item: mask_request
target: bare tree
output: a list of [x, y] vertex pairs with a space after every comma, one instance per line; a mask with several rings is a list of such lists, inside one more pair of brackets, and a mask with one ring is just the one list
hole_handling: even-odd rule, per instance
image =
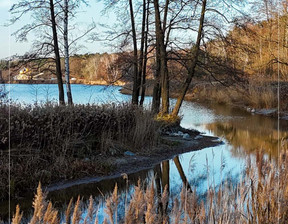
[[61, 105], [65, 105], [64, 96], [64, 91], [62, 77], [59, 48], [58, 41], [57, 26], [55, 8], [55, 4], [53, 0], [46, 1], [34, 1], [22, 0], [17, 3], [13, 5], [10, 10], [11, 13], [17, 16], [12, 19], [12, 23], [14, 23], [18, 20], [23, 16], [28, 13], [42, 14], [44, 16], [41, 18], [45, 18], [45, 16], [49, 16], [46, 21], [40, 20], [36, 20], [24, 26], [15, 33], [17, 39], [21, 41], [25, 41], [29, 33], [36, 30], [43, 29], [48, 26], [50, 28], [52, 35], [52, 41], [46, 41], [42, 42], [38, 51], [42, 51], [46, 48], [47, 52], [46, 52], [48, 56], [51, 52], [51, 48], [52, 48], [55, 56], [56, 74], [58, 84], [59, 96], [59, 102]]
[[[166, 52], [165, 39], [164, 35], [166, 27], [168, 10], [169, 0], [166, 0], [165, 6], [164, 9], [164, 15], [163, 22], [160, 22], [163, 20], [161, 20], [159, 4], [158, 0], [154, 0], [155, 18], [156, 42], [156, 61], [160, 64], [156, 66], [159, 70], [159, 74], [161, 82], [161, 92], [162, 104], [161, 113], [164, 115], [169, 113], [169, 81], [167, 63], [167, 56]], [[157, 89], [157, 83], [156, 86], [155, 91], [160, 91], [158, 90]], [[153, 111], [157, 111], [156, 107]], [[157, 97], [156, 93], [155, 92], [155, 97]], [[159, 101], [157, 98], [156, 102]], [[159, 58], [158, 60], [157, 58], [158, 56]]]
[[[33, 47], [32, 51], [26, 59], [30, 61], [34, 60], [35, 61], [42, 59], [50, 61], [53, 60], [55, 64], [55, 73], [57, 78], [59, 93], [59, 102], [61, 105], [65, 105], [64, 96], [64, 91], [62, 78], [61, 61], [61, 55], [63, 55], [63, 49], [64, 47], [65, 63], [65, 73], [67, 88], [68, 104], [73, 104], [69, 76], [69, 52], [72, 46], [76, 45], [77, 41], [85, 36], [95, 28], [95, 24], [94, 23], [84, 32], [69, 41], [68, 34], [68, 18], [70, 22], [72, 17], [74, 17], [81, 2], [86, 2], [83, 0], [72, 1], [64, 0], [63, 5], [60, 3], [63, 1], [45, 0], [41, 1], [33, 0], [30, 1], [26, 0], [20, 0], [12, 6], [10, 10], [11, 14], [15, 16], [11, 20], [12, 24], [16, 22], [26, 14], [31, 15], [33, 19], [30, 23], [25, 25], [14, 33], [18, 41], [27, 41], [27, 34], [34, 32], [36, 37], [33, 41]], [[64, 41], [59, 41], [63, 37]]]
[[69, 59], [69, 51], [68, 32], [68, 0], [64, 0], [64, 21], [63, 19], [64, 25], [64, 29], [63, 33], [64, 41], [64, 49], [65, 67], [65, 73], [66, 85], [67, 93], [68, 105], [72, 105], [73, 103], [71, 89], [70, 82], [70, 78]]
[[149, 10], [150, 0], [148, 0], [148, 3], [146, 3], [146, 0], [143, 0], [143, 8], [142, 23], [141, 42], [140, 53], [139, 64], [140, 72], [139, 70], [139, 75], [141, 78], [141, 92], [140, 105], [144, 105], [143, 104], [145, 97], [145, 92], [146, 86], [145, 88], [146, 78], [147, 56], [148, 50], [148, 41], [149, 21]]
[[201, 42], [205, 16], [207, 0], [203, 0], [202, 4], [201, 15], [199, 23], [197, 38], [196, 43], [191, 50], [192, 59], [189, 65], [188, 75], [180, 91], [180, 95], [177, 97], [177, 101], [172, 113], [173, 116], [177, 116], [179, 112], [181, 106], [190, 84], [195, 73], [195, 70], [198, 58], [200, 46]]
[[62, 78], [61, 65], [59, 49], [58, 42], [57, 30], [56, 26], [57, 26], [55, 17], [54, 4], [53, 0], [50, 0], [50, 11], [52, 28], [54, 47], [55, 58], [56, 68], [56, 74], [58, 83], [59, 95], [59, 100], [60, 104], [64, 105], [65, 104], [64, 95], [63, 83]]
[[132, 99], [132, 103], [136, 105], [138, 105], [139, 95], [139, 90], [141, 82], [140, 75], [139, 77], [138, 70], [138, 65], [137, 40], [135, 24], [134, 17], [133, 4], [132, 0], [129, 0], [129, 4], [131, 23], [132, 36], [133, 44], [133, 82]]

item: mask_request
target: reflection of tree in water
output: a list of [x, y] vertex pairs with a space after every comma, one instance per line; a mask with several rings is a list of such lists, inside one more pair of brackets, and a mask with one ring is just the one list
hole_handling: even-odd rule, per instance
[[[260, 116], [250, 116], [249, 118], [239, 119], [235, 119], [225, 122], [217, 122], [206, 125], [206, 128], [216, 134], [214, 135], [225, 137], [229, 143], [233, 146], [233, 151], [232, 149], [233, 156], [239, 156], [243, 157], [247, 153], [252, 153], [254, 154], [262, 148], [266, 153], [272, 157], [277, 157], [278, 147], [278, 139], [277, 120]], [[286, 121], [282, 121], [280, 129], [280, 141], [284, 139], [283, 144], [287, 146], [288, 134], [287, 130], [288, 124]]]
[[[225, 167], [225, 160], [221, 161], [221, 167], [217, 170], [211, 169], [212, 164], [207, 164], [208, 167], [204, 169], [199, 173], [194, 175], [188, 179], [183, 169], [179, 156], [176, 156], [173, 161], [177, 169], [179, 175], [182, 181], [182, 185], [179, 183], [174, 186], [169, 181], [172, 177], [168, 176], [171, 174], [170, 171], [169, 161], [165, 161], [158, 165], [154, 169], [155, 179], [158, 196], [158, 198], [161, 198], [161, 194], [163, 194], [165, 184], [166, 185], [170, 185], [169, 191], [170, 197], [169, 204], [164, 205], [159, 202], [159, 211], [166, 214], [172, 207], [173, 203], [172, 198], [178, 197], [179, 199], [180, 195], [179, 189], [181, 191], [182, 187], [186, 186], [186, 189], [191, 192], [196, 192], [197, 197], [199, 202], [202, 201], [205, 203], [208, 198], [208, 189], [213, 191], [217, 193], [218, 191], [228, 187], [236, 187], [240, 180], [240, 175], [243, 179], [245, 172], [243, 171], [236, 174], [233, 172], [233, 168], [224, 172], [223, 171]], [[215, 179], [215, 175], [220, 172], [223, 172], [223, 178], [221, 175], [221, 179]], [[191, 168], [192, 170], [195, 168]], [[207, 183], [207, 185], [204, 184]]]
[[[161, 166], [159, 163], [154, 169], [155, 177], [155, 181], [157, 190], [157, 194], [159, 198], [160, 198], [164, 191], [166, 186], [168, 191], [168, 195], [170, 195], [170, 167], [169, 160], [161, 162]], [[179, 156], [176, 156], [173, 160], [177, 168], [177, 169], [182, 181], [182, 185], [187, 187], [186, 188], [191, 192], [191, 188], [186, 176], [183, 170], [181, 163], [179, 159]], [[167, 212], [168, 207], [168, 203], [167, 203], [163, 205], [161, 201], [159, 201], [159, 210], [162, 214], [166, 214]], [[173, 194], [172, 197], [173, 199]]]
[[[181, 177], [182, 185], [178, 182], [175, 184], [170, 182], [172, 177], [170, 175], [174, 172], [171, 172], [170, 168], [172, 160], [163, 161], [162, 163], [157, 165], [151, 170], [142, 171], [136, 174], [128, 175], [124, 175], [120, 177], [95, 183], [72, 187], [59, 191], [52, 192], [49, 194], [49, 198], [61, 214], [62, 220], [65, 219], [64, 214], [71, 197], [73, 197], [75, 202], [79, 193], [83, 199], [83, 212], [82, 217], [86, 216], [89, 204], [89, 196], [92, 195], [94, 200], [94, 208], [98, 208], [98, 215], [100, 223], [103, 221], [106, 216], [105, 211], [105, 200], [111, 196], [115, 183], [117, 183], [118, 189], [119, 202], [117, 208], [118, 219], [119, 221], [124, 219], [126, 209], [129, 207], [129, 204], [135, 191], [135, 186], [138, 185], [138, 180], [141, 179], [140, 188], [144, 190], [151, 186], [152, 182], [156, 193], [155, 202], [157, 206], [157, 211], [159, 214], [166, 215], [170, 212], [173, 206], [173, 198], [177, 197], [180, 199], [179, 191], [185, 186], [188, 191], [197, 193], [198, 200], [206, 200], [208, 186], [204, 183], [209, 183], [209, 188], [218, 191], [222, 185], [221, 184], [221, 180], [211, 181], [206, 181], [209, 180], [214, 179], [214, 175], [218, 172], [213, 168], [211, 173], [206, 167], [200, 174], [188, 177], [185, 172], [178, 155], [173, 159], [177, 172], [175, 176]], [[229, 184], [237, 184], [239, 180], [238, 176], [233, 176], [232, 171], [225, 173], [225, 179], [228, 179]], [[194, 156], [192, 155], [189, 164], [188, 173], [194, 173], [195, 164], [193, 160]], [[165, 185], [168, 192], [168, 197], [170, 194], [170, 198], [166, 201], [162, 200], [165, 189]], [[25, 216], [29, 218], [29, 212], [26, 212]], [[214, 167], [213, 163], [208, 166]], [[198, 166], [196, 170], [200, 170]]]
[[[118, 219], [120, 220], [124, 217], [125, 213], [126, 201], [129, 203], [133, 194], [138, 181], [141, 179], [141, 186], [144, 190], [148, 186], [150, 186], [153, 181], [157, 193], [158, 199], [160, 199], [164, 191], [166, 186], [169, 197], [170, 193], [170, 168], [169, 159], [155, 166], [153, 170], [147, 171], [142, 171], [136, 174], [129, 175], [125, 178], [120, 177], [115, 179], [107, 180], [92, 184], [88, 184], [83, 186], [74, 187], [51, 193], [48, 197], [53, 201], [55, 201], [55, 207], [64, 212], [69, 201], [71, 197], [76, 198], [80, 191], [84, 199], [84, 206], [87, 210], [89, 202], [89, 196], [92, 195], [94, 196], [96, 202], [96, 206], [99, 206], [100, 210], [99, 213], [102, 217], [104, 213], [104, 206], [103, 202], [109, 197], [110, 197], [116, 182], [118, 187], [119, 202], [118, 209]], [[176, 166], [182, 181], [183, 186], [187, 186], [188, 190], [192, 190], [185, 174], [178, 156], [176, 156], [173, 160]], [[168, 210], [169, 200], [164, 204], [162, 204], [162, 200], [158, 200], [158, 211], [162, 214], [167, 214]], [[182, 187], [179, 182], [178, 190]]]

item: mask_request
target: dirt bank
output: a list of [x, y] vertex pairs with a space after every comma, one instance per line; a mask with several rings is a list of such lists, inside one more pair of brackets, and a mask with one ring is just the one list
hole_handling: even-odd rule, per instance
[[159, 145], [155, 148], [146, 152], [137, 153], [129, 155], [121, 155], [110, 157], [103, 156], [99, 158], [99, 161], [104, 161], [114, 167], [113, 171], [107, 175], [103, 176], [88, 177], [76, 180], [68, 181], [64, 181], [54, 184], [47, 186], [47, 190], [50, 192], [78, 185], [101, 181], [106, 179], [110, 179], [114, 178], [119, 177], [124, 173], [129, 174], [154, 167], [154, 166], [162, 161], [170, 159], [180, 154], [187, 152], [200, 150], [204, 148], [216, 146], [223, 143], [216, 137], [204, 136], [200, 135], [196, 132], [192, 135], [190, 130], [190, 138], [185, 139], [181, 136], [163, 136]]

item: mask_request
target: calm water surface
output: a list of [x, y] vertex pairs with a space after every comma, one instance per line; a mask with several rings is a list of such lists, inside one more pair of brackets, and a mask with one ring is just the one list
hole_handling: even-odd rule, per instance
[[[141, 178], [143, 184], [148, 184], [156, 179], [156, 183], [160, 183], [159, 187], [169, 184], [170, 195], [179, 195], [182, 185], [182, 179], [178, 167], [182, 167], [184, 173], [191, 187], [196, 187], [200, 195], [204, 195], [210, 185], [217, 187], [220, 183], [228, 178], [233, 183], [237, 183], [245, 167], [245, 155], [251, 155], [253, 160], [255, 153], [261, 149], [263, 149], [268, 157], [272, 159], [277, 158], [277, 149], [279, 140], [282, 145], [287, 144], [288, 134], [288, 121], [280, 121], [280, 131], [278, 137], [277, 126], [277, 120], [259, 115], [254, 115], [238, 109], [221, 105], [205, 105], [193, 102], [184, 102], [181, 112], [183, 116], [181, 125], [186, 128], [196, 129], [207, 135], [217, 136], [223, 140], [224, 144], [218, 146], [180, 155], [169, 161], [164, 161], [152, 169], [142, 171], [128, 176], [128, 181], [120, 177], [110, 179], [99, 182], [79, 185], [62, 190], [50, 192], [48, 196], [54, 203], [59, 208], [65, 209], [71, 197], [76, 198], [80, 193], [86, 200], [91, 195], [99, 202], [104, 198], [110, 195], [117, 182], [121, 198], [119, 212], [124, 214], [125, 202], [125, 194], [129, 198], [138, 179]], [[72, 85], [73, 99], [75, 103], [118, 103], [125, 102], [130, 100], [130, 96], [122, 95], [119, 91], [120, 87], [89, 86], [83, 85]], [[10, 96], [12, 100], [21, 103], [31, 104], [56, 100], [58, 93], [56, 85], [26, 85], [12, 85], [6, 87], [10, 90]], [[12, 208], [18, 202], [22, 203], [22, 208], [31, 207], [31, 199], [13, 202]], [[104, 205], [99, 203], [99, 211], [100, 221], [104, 219]], [[148, 105], [152, 98], [147, 97]], [[6, 206], [2, 203], [1, 208]]]
[[[6, 88], [10, 93], [9, 97], [16, 103], [22, 103], [29, 104], [51, 102], [58, 102], [58, 88], [56, 84], [11, 84], [6, 86]], [[120, 93], [119, 91], [121, 87], [113, 86], [100, 86], [82, 85], [71, 85], [72, 93], [73, 100], [75, 104], [85, 104], [89, 103], [91, 104], [96, 103], [100, 104], [105, 103], [117, 103], [130, 100], [130, 96], [126, 96]], [[66, 91], [66, 86], [64, 86], [64, 91]], [[65, 99], [67, 102], [67, 97], [65, 94]]]

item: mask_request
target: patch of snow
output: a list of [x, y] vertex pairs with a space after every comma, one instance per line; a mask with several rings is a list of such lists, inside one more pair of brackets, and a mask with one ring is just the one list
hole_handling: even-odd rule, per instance
[[202, 139], [204, 137], [200, 135], [196, 135], [198, 136], [194, 137], [194, 140]]
[[183, 136], [183, 132], [179, 131], [178, 130], [178, 134], [177, 132], [178, 136]]
[[275, 109], [261, 109], [256, 111], [257, 114], [268, 115], [276, 112], [278, 110], [274, 108]]
[[183, 138], [186, 139], [190, 139], [190, 135], [188, 133], [184, 133], [186, 134], [183, 134]]

